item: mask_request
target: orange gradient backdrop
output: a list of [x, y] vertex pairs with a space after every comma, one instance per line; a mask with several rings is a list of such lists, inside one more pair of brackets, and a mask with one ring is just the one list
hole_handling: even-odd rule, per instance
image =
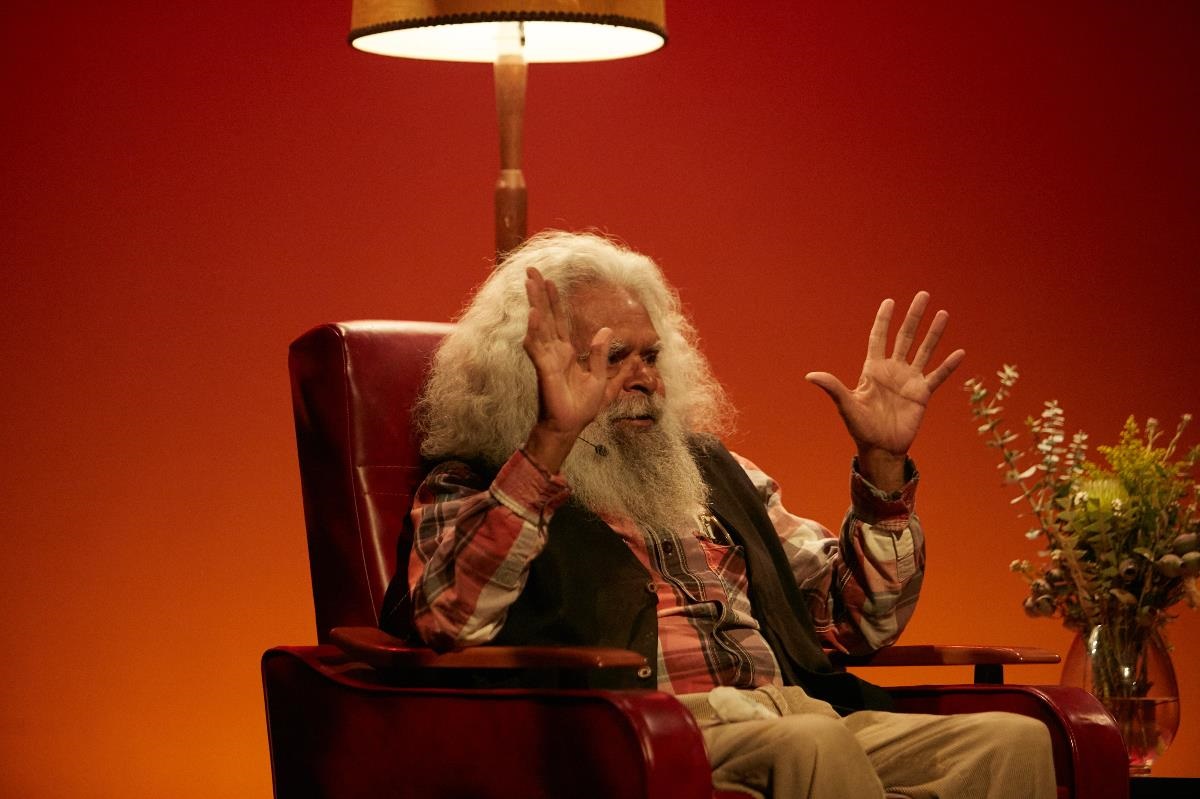
[[[357, 53], [345, 44], [350, 2], [112, 3], [23, 4], [4, 13], [0, 54], [6, 92], [0, 164], [3, 380], [0, 384], [4, 553], [0, 563], [4, 650], [0, 665], [0, 794], [8, 796], [267, 796], [271, 787], [257, 658], [269, 645], [315, 641], [285, 362], [286, 344], [314, 323], [358, 317], [449, 319], [490, 266], [492, 185], [498, 160], [489, 67], [400, 61]], [[1113, 439], [1128, 413], [1173, 420], [1200, 407], [1196, 313], [1200, 254], [1200, 7], [1193, 3], [722, 3], [668, 2], [671, 43], [660, 53], [626, 62], [530, 68], [526, 144], [531, 227], [601, 228], [655, 257], [676, 283], [741, 414], [733, 446], [782, 478], [789, 506], [835, 525], [845, 508], [849, 445], [830, 403], [801, 376], [825, 368], [853, 381], [878, 299], [926, 288], [952, 313], [950, 344], [966, 347], [969, 360], [937, 399], [917, 449], [930, 569], [923, 600], [905, 642], [1017, 643], [1065, 651], [1071, 638], [1056, 622], [1022, 615], [1023, 586], [1007, 565], [1034, 552], [969, 418], [961, 380], [1015, 361], [1023, 371], [1013, 406], [1020, 418], [1056, 397], [1095, 443]], [[1183, 608], [1171, 630], [1183, 698], [1183, 729], [1156, 772], [1200, 777], [1200, 616]], [[969, 676], [953, 669], [876, 675], [886, 681], [955, 681]], [[1055, 682], [1058, 667], [1012, 669], [1010, 680]]]

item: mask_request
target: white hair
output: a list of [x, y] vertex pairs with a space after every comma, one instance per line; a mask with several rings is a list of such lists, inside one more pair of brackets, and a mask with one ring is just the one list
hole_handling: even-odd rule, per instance
[[417, 422], [423, 435], [421, 453], [429, 459], [481, 459], [497, 467], [525, 442], [537, 415], [537, 388], [535, 371], [523, 348], [529, 308], [525, 290], [526, 269], [533, 266], [557, 286], [570, 322], [571, 297], [580, 286], [609, 285], [626, 289], [643, 305], [660, 340], [658, 367], [664, 385], [666, 410], [675, 417], [685, 433], [721, 434], [730, 426], [732, 409], [697, 345], [695, 330], [683, 314], [677, 293], [668, 285], [657, 265], [650, 259], [598, 234], [546, 231], [530, 239], [506, 258], [478, 289], [435, 354], [430, 376], [417, 405]]

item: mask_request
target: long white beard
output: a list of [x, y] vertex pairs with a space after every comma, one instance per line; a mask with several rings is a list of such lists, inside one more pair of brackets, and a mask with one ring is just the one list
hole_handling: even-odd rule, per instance
[[[681, 532], [694, 526], [707, 501], [708, 490], [689, 448], [684, 427], [657, 395], [619, 398], [585, 429], [581, 437], [597, 447], [579, 441], [564, 463], [563, 472], [577, 499], [595, 513], [629, 518], [644, 528], [658, 532]], [[621, 425], [616, 419], [648, 415], [657, 421], [649, 427]], [[606, 454], [599, 454], [597, 446]]]

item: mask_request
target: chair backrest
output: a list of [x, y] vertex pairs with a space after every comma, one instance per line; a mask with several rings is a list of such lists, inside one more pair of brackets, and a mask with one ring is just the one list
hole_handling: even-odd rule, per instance
[[425, 376], [433, 350], [453, 326], [439, 322], [355, 321], [317, 326], [294, 341], [289, 350], [289, 367], [318, 638], [323, 644], [334, 626], [377, 626], [384, 594], [396, 567], [397, 545], [408, 534], [407, 516], [414, 491], [422, 476], [418, 444], [413, 432], [411, 410]]

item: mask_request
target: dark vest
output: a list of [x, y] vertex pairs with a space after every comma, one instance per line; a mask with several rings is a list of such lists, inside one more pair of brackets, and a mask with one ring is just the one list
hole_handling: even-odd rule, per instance
[[[651, 576], [616, 533], [594, 514], [572, 500], [554, 512], [550, 522], [546, 547], [531, 565], [526, 585], [510, 609], [493, 645], [588, 645], [631, 649], [645, 656], [652, 672], [642, 679], [646, 688], [656, 685], [657, 643], [656, 591]], [[706, 438], [693, 441], [698, 466], [710, 489], [709, 509], [745, 554], [751, 611], [777, 660], [784, 684], [802, 686], [808, 694], [832, 703], [842, 714], [861, 709], [890, 709], [891, 702], [884, 690], [832, 667], [821, 646], [808, 608], [791, 572], [784, 550], [763, 504], [744, 470], [717, 440]]]

